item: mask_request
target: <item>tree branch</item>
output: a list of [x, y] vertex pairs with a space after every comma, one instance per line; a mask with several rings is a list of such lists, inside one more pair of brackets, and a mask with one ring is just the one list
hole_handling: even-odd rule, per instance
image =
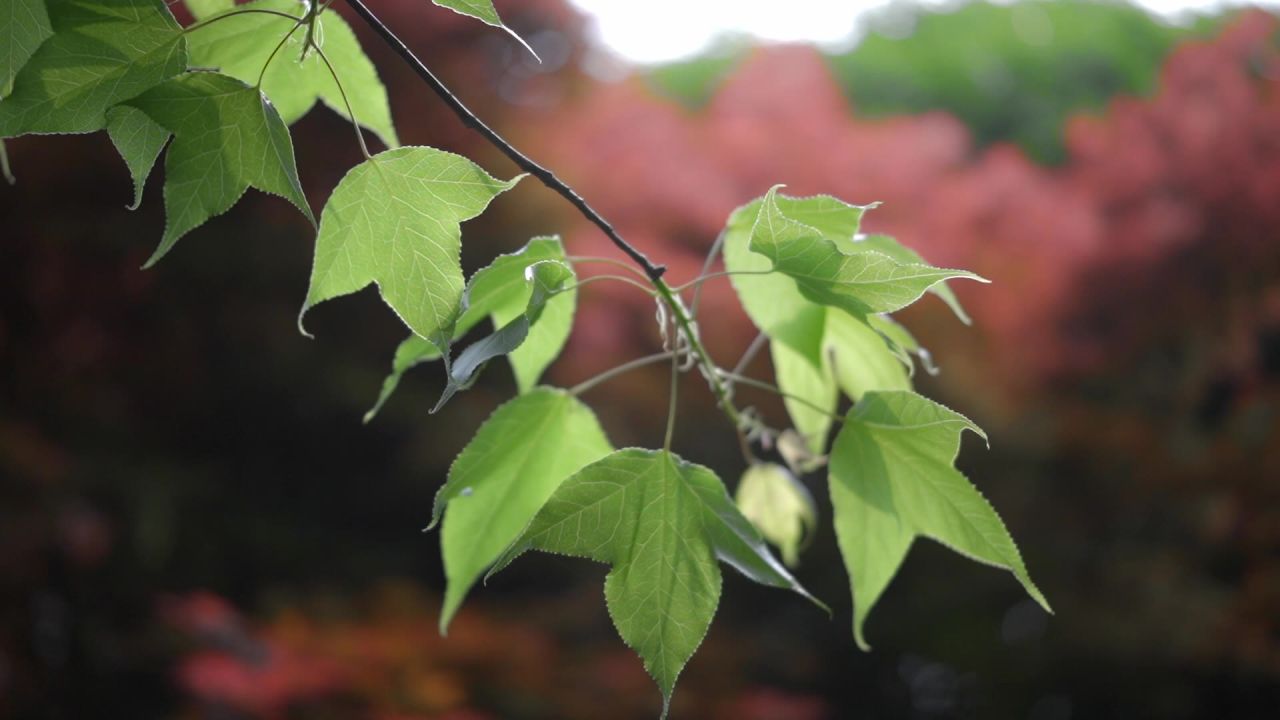
[[378, 34], [450, 108], [463, 124], [479, 133], [523, 170], [566, 199], [588, 220], [602, 231], [623, 252], [638, 264], [651, 281], [658, 282], [666, 270], [665, 266], [654, 264], [639, 250], [622, 238], [612, 226], [569, 186], [558, 178], [549, 170], [540, 165], [521, 152], [483, 122], [455, 96], [391, 30], [360, 0], [346, 0], [348, 4], [374, 32]]

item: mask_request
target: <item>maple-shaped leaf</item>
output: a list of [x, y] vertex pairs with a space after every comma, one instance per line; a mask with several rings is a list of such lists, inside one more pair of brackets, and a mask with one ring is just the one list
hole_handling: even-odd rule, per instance
[[495, 197], [513, 186], [523, 175], [508, 181], [497, 180], [463, 156], [426, 147], [405, 147], [379, 153], [350, 170], [334, 190], [322, 213], [308, 295], [299, 317], [299, 326], [308, 309], [323, 301], [350, 294], [376, 282], [382, 297], [414, 333], [430, 341], [438, 350], [447, 351], [460, 314], [464, 281], [460, 262], [461, 240], [460, 223], [479, 215]]
[[[534, 286], [525, 278], [528, 267], [544, 261], [566, 261], [564, 247], [559, 237], [536, 237], [516, 252], [497, 256], [490, 264], [474, 273], [468, 282], [463, 299], [464, 309], [456, 324], [453, 339], [457, 340], [486, 318], [491, 318], [495, 328], [500, 328], [527, 312]], [[545, 303], [536, 323], [531, 324], [522, 343], [507, 355], [520, 393], [527, 392], [535, 386], [548, 365], [560, 354], [570, 333], [576, 308], [576, 288], [564, 287]], [[397, 348], [393, 361], [392, 371], [385, 380], [376, 404], [365, 416], [366, 423], [373, 418], [395, 390], [403, 376], [410, 368], [441, 358], [440, 349], [416, 335], [411, 335]]]
[[470, 385], [480, 369], [489, 361], [496, 357], [509, 354], [521, 347], [540, 318], [549, 301], [575, 279], [574, 271], [566, 264], [551, 259], [528, 266], [525, 271], [525, 278], [531, 289], [530, 297], [523, 311], [494, 332], [464, 349], [449, 367], [448, 382], [441, 397], [431, 412], [437, 412], [459, 390]]
[[814, 501], [807, 488], [784, 467], [770, 463], [755, 463], [742, 476], [735, 493], [735, 501], [740, 510], [770, 543], [778, 547], [786, 565], [794, 567], [798, 562], [799, 550], [810, 541], [817, 526], [817, 516]]
[[987, 282], [969, 271], [939, 268], [924, 264], [902, 263], [881, 252], [871, 250], [843, 251], [838, 243], [825, 236], [821, 230], [788, 215], [778, 201], [777, 187], [773, 187], [763, 199], [752, 232], [749, 248], [772, 261], [773, 268], [794, 280], [800, 292], [813, 302], [842, 309], [856, 317], [897, 311], [912, 303], [936, 283], [953, 278], [964, 278]]
[[119, 105], [107, 111], [107, 133], [125, 162], [134, 184], [134, 201], [128, 208], [135, 209], [140, 206], [146, 181], [160, 153], [171, 136], [170, 131], [153, 120], [144, 112], [134, 107]]
[[53, 29], [46, 6], [45, 0], [5, 0], [6, 12], [0, 9], [0, 15], [5, 16], [0, 28], [0, 98], [6, 96], [12, 88], [13, 79], [42, 43], [53, 35]]
[[183, 235], [231, 208], [250, 186], [284, 198], [297, 207], [314, 224], [314, 219], [299, 182], [290, 135], [274, 108], [259, 91], [237, 79], [214, 73], [188, 73], [156, 87], [128, 102], [175, 136], [166, 154], [165, 188], [166, 228], [162, 241], [145, 265], [149, 267], [165, 255]]
[[[252, 84], [261, 80], [261, 89], [272, 102], [287, 125], [301, 119], [318, 101], [351, 120], [342, 93], [343, 89], [359, 124], [376, 133], [387, 147], [397, 147], [398, 139], [392, 123], [386, 91], [372, 63], [364, 53], [352, 29], [338, 13], [330, 10], [320, 13], [315, 19], [314, 39], [335, 69], [342, 91], [320, 54], [313, 49], [303, 48], [308, 29], [287, 18], [259, 13], [239, 14], [220, 19], [189, 34], [188, 43], [191, 65], [212, 68]], [[231, 9], [238, 14], [246, 10], [266, 10], [301, 18], [306, 8], [295, 0], [257, 0]], [[268, 66], [267, 61], [283, 40], [283, 44]]]
[[436, 495], [431, 527], [443, 520], [441, 543], [447, 584], [439, 626], [443, 633], [477, 579], [520, 534], [559, 485], [579, 469], [609, 454], [613, 450], [593, 412], [566, 391], [541, 387], [512, 399], [498, 409], [482, 426], [451, 466], [447, 482]]
[[[873, 234], [869, 235], [854, 235], [852, 242], [840, 244], [841, 249], [846, 252], [856, 252], [870, 250], [880, 252], [892, 258], [900, 263], [922, 265], [928, 264], [922, 256], [914, 250], [903, 245], [894, 238], [883, 234]], [[928, 292], [940, 298], [964, 324], [969, 325], [973, 322], [946, 281], [942, 281], [930, 287]]]
[[985, 436], [980, 429], [965, 417], [910, 391], [868, 391], [849, 414], [834, 443], [829, 464], [829, 483], [837, 538], [851, 582], [854, 602], [854, 637], [861, 648], [868, 649], [862, 630], [865, 620], [901, 564], [913, 540], [919, 535], [931, 538], [972, 559], [1010, 570], [1032, 598], [1049, 611], [1049, 604], [1029, 576], [1018, 549], [998, 515], [981, 493], [954, 466], [964, 429]]
[[[198, 20], [202, 20], [232, 9], [236, 7], [235, 0], [184, 0], [185, 4], [191, 12], [192, 16]], [[297, 2], [294, 8], [297, 9]]]
[[187, 59], [182, 31], [162, 0], [50, 0], [47, 6], [53, 32], [14, 76], [12, 92], [0, 102], [0, 138], [32, 133], [87, 133], [105, 128], [107, 109], [136, 96], [185, 71]]
[[737, 509], [718, 477], [705, 467], [687, 463], [670, 452], [628, 449], [616, 452], [583, 468], [561, 484], [519, 537], [494, 564], [493, 574], [529, 548], [582, 557], [613, 565], [604, 585], [608, 611], [623, 640], [641, 656], [645, 667], [663, 692], [665, 716], [677, 677], [705, 635], [717, 607], [722, 585], [717, 559], [731, 565], [757, 583], [792, 590], [813, 600], [769, 551], [757, 530]]
[[503, 23], [491, 0], [433, 0], [434, 4], [477, 19], [491, 26], [505, 30], [536, 58], [538, 58], [537, 54], [523, 38]]

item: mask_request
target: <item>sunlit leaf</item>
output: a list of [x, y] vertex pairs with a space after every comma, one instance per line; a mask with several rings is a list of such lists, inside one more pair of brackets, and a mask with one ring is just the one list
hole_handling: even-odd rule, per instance
[[491, 26], [503, 29], [521, 44], [536, 58], [538, 57], [532, 48], [525, 40], [503, 23], [491, 0], [433, 0], [434, 4], [477, 19]]
[[910, 390], [912, 385], [908, 369], [892, 351], [886, 338], [865, 322], [838, 310], [831, 310], [827, 315], [825, 342], [831, 361], [834, 377], [840, 388], [848, 397], [857, 400], [866, 392], [872, 390]]
[[0, 101], [0, 138], [32, 133], [87, 133], [105, 128], [108, 108], [134, 97], [186, 70], [186, 54], [182, 32], [162, 0], [50, 0], [47, 5], [54, 35], [44, 42], [15, 76], [12, 93]]
[[[844, 253], [873, 250], [889, 256], [899, 263], [923, 265], [928, 264], [919, 253], [901, 244], [894, 238], [882, 234], [856, 235], [852, 241], [839, 246]], [[973, 324], [971, 319], [945, 280], [930, 287], [928, 292], [940, 298], [965, 325]]]
[[967, 271], [938, 268], [921, 264], [901, 263], [878, 251], [842, 252], [838, 243], [824, 236], [822, 231], [789, 216], [778, 202], [776, 186], [764, 198], [751, 235], [749, 248], [771, 260], [774, 269], [792, 278], [803, 295], [813, 302], [842, 309], [859, 318], [874, 313], [894, 312], [912, 303], [931, 287], [941, 281], [953, 278], [984, 279]]
[[460, 261], [461, 235], [459, 224], [480, 214], [496, 196], [513, 186], [520, 178], [502, 182], [492, 177], [466, 158], [428, 147], [405, 147], [381, 153], [350, 170], [333, 192], [322, 214], [308, 296], [299, 318], [319, 302], [355, 292], [376, 282], [383, 298], [414, 333], [430, 341], [438, 350], [447, 351], [459, 316], [464, 283]]
[[512, 353], [521, 347], [530, 333], [530, 328], [536, 326], [549, 300], [574, 280], [575, 276], [569, 265], [553, 260], [545, 260], [526, 267], [525, 278], [531, 289], [530, 296], [524, 311], [492, 333], [463, 350], [449, 368], [448, 382], [440, 399], [431, 412], [436, 412], [459, 390], [467, 386], [482, 366], [495, 357]]
[[828, 314], [819, 307], [820, 312], [810, 314], [815, 326], [806, 330], [794, 323], [787, 328], [788, 337], [795, 338], [799, 332], [806, 332], [814, 348], [809, 354], [795, 350], [796, 343], [773, 341], [770, 345], [776, 383], [785, 394], [783, 400], [796, 430], [801, 434], [813, 454], [820, 455], [825, 454], [827, 438], [836, 408], [839, 392], [834, 374], [822, 351], [824, 344], [824, 318]]
[[166, 230], [159, 246], [147, 262], [148, 267], [164, 256], [183, 235], [233, 206], [250, 186], [287, 199], [315, 223], [299, 182], [289, 131], [268, 101], [257, 90], [236, 79], [214, 73], [189, 73], [152, 89], [128, 102], [175, 136], [167, 152], [165, 188]]
[[[392, 123], [386, 91], [373, 65], [364, 53], [352, 29], [337, 12], [329, 10], [316, 17], [315, 40], [333, 66], [341, 83], [341, 90], [320, 55], [312, 49], [304, 54], [306, 27], [286, 18], [259, 13], [242, 14], [218, 20], [189, 34], [188, 42], [191, 62], [194, 66], [214, 68], [252, 84], [262, 80], [261, 89], [273, 103], [286, 124], [292, 124], [302, 117], [319, 101], [344, 117], [350, 118], [342, 96], [343, 89], [360, 123], [375, 133], [389, 147], [397, 147], [398, 140]], [[259, 0], [233, 8], [238, 13], [248, 9], [269, 10], [299, 17], [304, 15], [306, 6], [294, 0]], [[267, 66], [267, 60], [287, 36], [287, 40]]]
[[769, 552], [758, 532], [733, 504], [720, 480], [707, 468], [687, 463], [669, 452], [631, 449], [618, 451], [586, 467], [561, 484], [527, 528], [495, 564], [494, 572], [527, 550], [534, 549], [588, 558], [613, 565], [605, 584], [606, 604], [622, 639], [637, 652], [663, 692], [665, 713], [678, 675], [704, 637], [718, 604], [722, 582], [716, 558], [728, 563], [756, 582], [809, 595]]
[[476, 580], [520, 534], [559, 485], [580, 468], [608, 454], [612, 449], [592, 411], [565, 391], [539, 387], [504, 404], [483, 425], [452, 465], [447, 482], [437, 493], [431, 526], [443, 519], [441, 543], [447, 582], [440, 627], [444, 631]]
[[185, 0], [185, 4], [191, 12], [193, 17], [199, 20], [208, 18], [235, 7], [235, 0]]
[[0, 26], [0, 98], [6, 96], [12, 87], [13, 79], [42, 43], [54, 34], [44, 0], [4, 0], [7, 12], [0, 11], [4, 18]]
[[138, 108], [121, 105], [107, 111], [107, 130], [110, 138], [125, 162], [134, 184], [134, 199], [130, 209], [135, 209], [140, 205], [146, 181], [160, 153], [171, 136], [170, 132]]
[[966, 556], [1011, 571], [1033, 599], [1049, 611], [1049, 605], [1029, 576], [1018, 549], [998, 515], [976, 488], [953, 466], [964, 429], [984, 436], [979, 428], [963, 416], [908, 390], [866, 393], [847, 418], [834, 443], [831, 456], [829, 482], [838, 541], [851, 582], [854, 601], [854, 634], [859, 647], [867, 648], [862, 624], [901, 564], [915, 536], [930, 537]]
[[790, 567], [798, 564], [799, 551], [811, 538], [817, 527], [817, 517], [814, 501], [807, 489], [787, 469], [775, 464], [759, 463], [752, 465], [743, 475], [734, 494], [737, 506], [769, 542], [779, 548], [785, 563]]

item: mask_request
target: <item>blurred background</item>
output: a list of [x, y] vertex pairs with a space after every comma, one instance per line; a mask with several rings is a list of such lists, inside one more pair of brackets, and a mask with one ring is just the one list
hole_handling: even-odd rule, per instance
[[[419, 0], [378, 0], [372, 4], [478, 113], [570, 182], [679, 282], [693, 277], [730, 210], [782, 181], [793, 194], [829, 193], [852, 202], [883, 201], [865, 227], [894, 234], [936, 264], [971, 268], [995, 282], [957, 286], [976, 323], [964, 328], [937, 300], [925, 299], [904, 316], [942, 368], [919, 389], [976, 419], [994, 437], [991, 450], [967, 441], [959, 463], [1002, 514], [1058, 615], [1039, 612], [1010, 577], [920, 541], [868, 624], [871, 654], [854, 648], [847, 581], [833, 540], [822, 477], [807, 478], [825, 523], [796, 573], [836, 616], [726, 573], [723, 607], [674, 695], [674, 717], [755, 720], [845, 718], [1272, 718], [1280, 703], [1280, 25], [1270, 10], [1032, 0], [1010, 4], [786, 3], [772, 23], [748, 2], [699, 17], [698, 3], [498, 2], [506, 20], [541, 53], [539, 66], [505, 35]], [[656, 717], [660, 695], [611, 627], [600, 594], [605, 567], [551, 556], [528, 556], [474, 593], [446, 639], [434, 630], [443, 579], [436, 535], [420, 533], [451, 460], [490, 411], [514, 390], [507, 368], [496, 364], [442, 416], [428, 416], [444, 375], [433, 365], [413, 371], [378, 419], [362, 426], [404, 329], [369, 290], [312, 312], [309, 341], [294, 329], [312, 254], [312, 231], [288, 204], [256, 194], [190, 236], [154, 271], [138, 271], [164, 227], [159, 177], [152, 178], [142, 209], [129, 213], [129, 177], [104, 134], [11, 141], [17, 185], [0, 190], [0, 717], [23, 718], [304, 718], [435, 719]], [[584, 289], [572, 343], [547, 380], [565, 385], [657, 347], [650, 303], [628, 287], [599, 282]], [[551, 192], [526, 181], [463, 229], [468, 270], [538, 234], [560, 232], [578, 255], [614, 251]], [[462, 151], [502, 177], [515, 170], [458, 123], [372, 36], [356, 28], [388, 85], [402, 141]], [[668, 381], [661, 366], [612, 381], [587, 395], [616, 445], [660, 443]], [[360, 156], [341, 118], [319, 108], [294, 128], [299, 168], [315, 208]], [[743, 468], [731, 432], [694, 381], [685, 390], [676, 450], [715, 469], [732, 484]], [[730, 365], [754, 335], [726, 282], [708, 283], [701, 322], [713, 356]], [[784, 411], [770, 396], [743, 396], [774, 419]], [[816, 30], [779, 19], [819, 13]]]

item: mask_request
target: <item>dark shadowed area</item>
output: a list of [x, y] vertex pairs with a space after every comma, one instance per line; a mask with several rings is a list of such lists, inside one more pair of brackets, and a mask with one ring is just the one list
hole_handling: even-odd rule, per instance
[[[505, 34], [419, 0], [370, 2], [476, 112], [574, 186], [678, 284], [694, 278], [730, 212], [772, 187], [881, 205], [866, 216], [867, 230], [891, 233], [939, 266], [970, 268], [994, 282], [956, 287], [975, 323], [966, 328], [932, 297], [903, 314], [942, 371], [916, 386], [984, 426], [993, 443], [966, 440], [958, 463], [1002, 515], [1057, 615], [1043, 613], [1010, 576], [920, 540], [868, 622], [869, 654], [853, 644], [849, 587], [836, 546], [822, 473], [803, 479], [819, 502], [820, 527], [795, 573], [835, 614], [725, 572], [724, 597], [707, 639], [679, 680], [672, 717], [741, 720], [868, 718], [1272, 718], [1280, 704], [1280, 21], [1261, 10], [1227, 13], [1175, 28], [1123, 5], [1047, 2], [885, 12], [865, 42], [836, 56], [808, 47], [729, 44], [700, 59], [655, 69], [603, 72], [583, 18], [561, 0], [497, 3], [505, 18], [544, 58], [540, 66]], [[528, 555], [473, 592], [446, 638], [435, 629], [444, 585], [437, 533], [421, 533], [453, 458], [515, 384], [499, 361], [438, 415], [428, 414], [446, 380], [438, 363], [415, 368], [373, 423], [362, 425], [406, 329], [370, 289], [311, 311], [306, 339], [295, 326], [310, 271], [315, 231], [286, 202], [256, 192], [182, 241], [155, 269], [140, 270], [163, 231], [162, 172], [133, 212], [128, 173], [103, 133], [6, 141], [17, 185], [0, 185], [0, 718], [437, 719], [657, 717], [661, 695], [611, 626], [601, 595], [605, 566], [544, 554]], [[652, 301], [625, 283], [584, 286], [569, 347], [544, 380], [563, 387], [661, 346]], [[549, 190], [527, 180], [462, 229], [467, 272], [541, 234], [560, 233], [573, 254], [618, 256], [606, 239]], [[515, 168], [460, 124], [376, 38], [356, 29], [387, 85], [401, 142], [454, 150], [507, 178]], [[660, 445], [667, 413], [667, 367], [654, 364], [586, 393], [616, 447]], [[343, 118], [319, 107], [293, 127], [301, 180], [315, 209], [361, 155]], [[735, 483], [744, 468], [735, 437], [699, 378], [683, 384], [675, 450]], [[711, 355], [729, 367], [756, 334], [726, 280], [707, 283], [699, 319]], [[781, 418], [778, 399], [744, 388], [740, 400]], [[747, 369], [766, 377], [767, 356]]]

